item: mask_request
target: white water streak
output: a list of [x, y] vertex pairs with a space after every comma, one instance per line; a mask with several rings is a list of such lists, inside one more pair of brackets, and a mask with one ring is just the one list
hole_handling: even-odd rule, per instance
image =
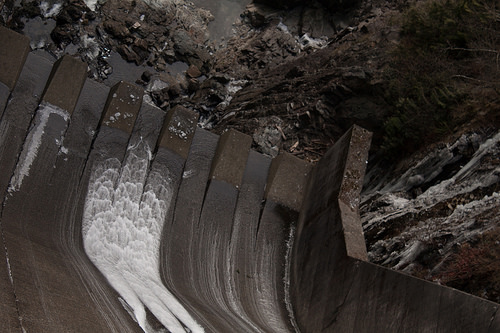
[[[146, 307], [170, 332], [200, 332], [204, 331], [170, 292], [162, 284], [159, 272], [159, 255], [160, 241], [165, 215], [171, 201], [172, 190], [168, 177], [153, 171], [149, 174], [147, 184], [143, 192], [143, 185], [146, 179], [149, 162], [147, 157], [138, 157], [133, 151], [129, 151], [126, 162], [121, 170], [118, 159], [109, 159], [95, 168], [92, 173], [85, 205], [83, 224], [83, 237], [85, 250], [90, 259], [103, 274], [132, 310], [135, 319], [145, 332], [155, 332], [146, 319]], [[138, 145], [137, 150], [144, 149], [143, 145]]]
[[262, 330], [253, 322], [244, 309], [242, 304], [242, 300], [236, 289], [236, 279], [232, 278], [235, 274], [239, 274], [236, 262], [238, 238], [240, 237], [241, 227], [242, 224], [240, 214], [235, 214], [233, 227], [233, 231], [231, 237], [230, 247], [226, 254], [226, 262], [228, 263], [226, 266], [227, 286], [227, 296], [229, 304], [228, 305], [236, 315], [256, 332], [262, 332]]
[[49, 18], [56, 17], [60, 12], [62, 8], [62, 4], [61, 3], [57, 3], [51, 4], [50, 3], [46, 1], [42, 1], [39, 6], [41, 13], [42, 14], [44, 18]]
[[[29, 175], [30, 168], [38, 154], [38, 150], [41, 144], [43, 135], [48, 122], [51, 115], [55, 114], [63, 118], [66, 122], [69, 120], [70, 116], [68, 112], [62, 109], [48, 103], [42, 103], [36, 113], [34, 122], [24, 143], [22, 151], [14, 173], [10, 182], [8, 191], [11, 192], [19, 190], [25, 177]], [[56, 140], [56, 145], [60, 148], [61, 142]]]
[[273, 261], [273, 258], [276, 258], [275, 252], [278, 250], [275, 244], [274, 245], [267, 241], [263, 243], [258, 260], [257, 272], [261, 272], [257, 276], [257, 287], [255, 295], [259, 306], [259, 315], [261, 322], [266, 323], [268, 328], [273, 330], [273, 332], [289, 332], [289, 331], [279, 314], [280, 301], [277, 296], [277, 290], [283, 286], [278, 286], [276, 279], [274, 278], [275, 270], [275, 266], [280, 264]]
[[284, 294], [285, 299], [284, 299], [287, 311], [289, 316], [290, 322], [296, 333], [300, 332], [294, 313], [293, 307], [290, 290], [291, 277], [292, 257], [293, 246], [295, 241], [296, 230], [294, 226], [290, 226], [289, 236], [286, 245], [287, 249], [285, 259], [285, 274], [283, 280], [285, 293]]

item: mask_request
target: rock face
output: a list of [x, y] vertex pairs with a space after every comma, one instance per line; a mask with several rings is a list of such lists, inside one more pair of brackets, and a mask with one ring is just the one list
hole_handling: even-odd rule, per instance
[[463, 289], [499, 303], [498, 283], [495, 277], [499, 268], [495, 263], [498, 259], [497, 241], [493, 240], [499, 231], [499, 146], [500, 134], [494, 132], [483, 136], [474, 133], [463, 135], [452, 144], [437, 148], [415, 163], [400, 177], [378, 188], [367, 187], [361, 208], [365, 234], [367, 238], [370, 261], [427, 279]]

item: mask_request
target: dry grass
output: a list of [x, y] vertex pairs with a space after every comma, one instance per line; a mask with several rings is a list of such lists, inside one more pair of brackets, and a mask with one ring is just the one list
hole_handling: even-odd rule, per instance
[[478, 296], [500, 303], [500, 226], [483, 234], [476, 242], [463, 244], [457, 250], [447, 261], [444, 268], [438, 275], [432, 278], [448, 286], [453, 287]]

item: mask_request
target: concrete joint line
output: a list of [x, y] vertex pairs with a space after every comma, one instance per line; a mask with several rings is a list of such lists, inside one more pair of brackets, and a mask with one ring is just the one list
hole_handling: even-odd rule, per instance
[[0, 230], [2, 241], [2, 243], [6, 258], [6, 262], [5, 263], [7, 267], [7, 271], [9, 276], [9, 280], [11, 285], [12, 291], [14, 298], [17, 316], [18, 318], [19, 324], [23, 333], [27, 332], [26, 331], [23, 326], [23, 322], [22, 317], [19, 306], [19, 300], [17, 296], [14, 283], [14, 279], [10, 263], [6, 240], [4, 232], [4, 229], [2, 224], [3, 210], [6, 204], [6, 200], [7, 196], [4, 196], [0, 213]]
[[496, 317], [499, 313], [499, 309], [500, 309], [498, 306], [496, 310], [493, 314], [490, 321], [488, 328], [488, 332], [492, 332], [492, 327], [494, 323]]
[[288, 314], [290, 322], [295, 332], [299, 333], [300, 329], [298, 325], [293, 307], [291, 294], [290, 290], [291, 286], [291, 277], [293, 245], [294, 245], [296, 233], [296, 227], [291, 225], [290, 229], [289, 236], [286, 243], [287, 248], [285, 258], [285, 274], [283, 278], [284, 287], [285, 293], [285, 297], [284, 301]]
[[328, 324], [324, 326], [322, 330], [326, 330], [331, 326], [337, 321], [337, 318], [341, 312], [352, 290], [353, 285], [354, 283], [354, 279], [351, 279], [349, 287], [340, 305], [337, 306], [333, 314], [333, 317]]

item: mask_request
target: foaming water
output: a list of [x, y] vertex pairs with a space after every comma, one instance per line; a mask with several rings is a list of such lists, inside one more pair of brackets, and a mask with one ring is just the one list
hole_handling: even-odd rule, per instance
[[123, 167], [117, 159], [111, 158], [95, 166], [91, 175], [84, 211], [83, 224], [83, 238], [85, 251], [91, 260], [107, 279], [114, 289], [119, 293], [140, 326], [146, 332], [156, 332], [146, 320], [146, 307], [169, 332], [204, 332], [203, 328], [198, 324], [172, 294], [162, 284], [159, 272], [159, 257], [160, 239], [166, 212], [172, 198], [172, 189], [168, 176], [153, 171], [148, 174], [150, 150], [141, 144], [129, 151]]

